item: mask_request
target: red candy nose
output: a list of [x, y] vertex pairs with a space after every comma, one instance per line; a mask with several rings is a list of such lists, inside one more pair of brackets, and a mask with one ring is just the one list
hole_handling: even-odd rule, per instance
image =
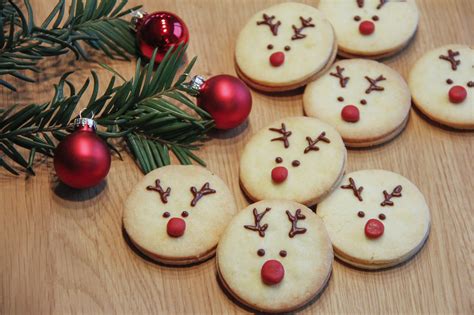
[[263, 282], [268, 285], [274, 285], [279, 283], [283, 280], [285, 271], [283, 266], [279, 261], [275, 260], [267, 260], [263, 265], [261, 269], [261, 277]]
[[277, 183], [281, 183], [286, 180], [286, 179], [288, 175], [288, 171], [285, 167], [281, 166], [280, 166], [273, 168], [271, 175], [273, 181]]
[[462, 102], [466, 99], [467, 95], [467, 92], [465, 88], [461, 86], [454, 86], [450, 89], [449, 94], [449, 98], [451, 102], [457, 104]]
[[369, 21], [362, 21], [359, 26], [359, 30], [362, 35], [371, 35], [375, 30], [375, 25], [373, 22]]
[[167, 232], [169, 236], [174, 237], [179, 237], [183, 235], [185, 231], [186, 227], [186, 224], [184, 220], [180, 218], [173, 218], [168, 221], [167, 226]]
[[376, 219], [372, 219], [368, 220], [365, 226], [365, 235], [369, 238], [374, 239], [378, 238], [383, 235], [384, 231], [384, 224], [380, 221]]
[[359, 111], [359, 110], [356, 106], [352, 105], [348, 105], [344, 107], [341, 112], [341, 117], [347, 122], [356, 122], [358, 121], [360, 116]]
[[274, 52], [270, 57], [270, 62], [272, 66], [277, 67], [281, 66], [284, 63], [285, 59], [285, 54], [282, 52]]

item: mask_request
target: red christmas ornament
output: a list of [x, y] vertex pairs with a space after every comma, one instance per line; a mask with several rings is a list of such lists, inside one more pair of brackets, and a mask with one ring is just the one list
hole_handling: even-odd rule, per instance
[[216, 128], [221, 129], [230, 129], [238, 126], [245, 121], [251, 111], [252, 105], [252, 99], [251, 94], [247, 86], [238, 78], [228, 75], [217, 75], [205, 81], [201, 76], [195, 76], [190, 84], [193, 89], [199, 91], [197, 98], [197, 104], [211, 115], [215, 121]]
[[89, 188], [98, 184], [105, 178], [109, 171], [111, 162], [111, 156], [108, 148], [104, 141], [96, 135], [95, 131], [96, 127], [95, 123], [92, 119], [84, 118], [77, 118], [74, 123], [75, 131], [69, 135], [62, 141], [60, 142], [55, 151], [54, 158], [54, 165], [56, 173], [60, 180], [67, 185], [79, 189]]
[[467, 96], [467, 92], [465, 88], [462, 86], [454, 86], [450, 89], [449, 94], [449, 98], [451, 103], [457, 104], [461, 103], [465, 100]]
[[269, 260], [264, 263], [264, 264], [261, 269], [261, 277], [263, 282], [268, 285], [274, 285], [279, 283], [283, 280], [285, 272], [283, 266], [279, 261], [275, 260]]
[[359, 26], [359, 30], [362, 35], [371, 35], [375, 30], [375, 25], [373, 22], [369, 21], [362, 21]]
[[368, 238], [374, 239], [378, 238], [383, 235], [384, 231], [384, 224], [380, 221], [376, 219], [372, 219], [368, 220], [365, 226], [365, 233]]
[[152, 57], [154, 50], [158, 47], [158, 51], [155, 60], [158, 63], [162, 61], [168, 50], [177, 46], [180, 44], [186, 44], [189, 39], [189, 34], [188, 29], [183, 20], [174, 14], [169, 12], [156, 12], [148, 14], [141, 11], [135, 11], [131, 14], [134, 17], [133, 21], [136, 26], [136, 33], [139, 50], [142, 56], [148, 59]]

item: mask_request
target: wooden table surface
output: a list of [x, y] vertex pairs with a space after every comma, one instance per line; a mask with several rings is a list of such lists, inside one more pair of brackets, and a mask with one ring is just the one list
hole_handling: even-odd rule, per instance
[[[131, 159], [126, 157], [124, 161], [114, 158], [111, 170], [104, 185], [82, 192], [73, 191], [58, 184], [50, 159], [38, 165], [36, 177], [15, 177], [0, 171], [0, 314], [66, 314], [70, 313], [175, 314], [243, 313], [247, 311], [229, 300], [217, 283], [214, 259], [193, 267], [183, 268], [164, 267], [144, 260], [133, 251], [124, 240], [121, 221], [123, 203], [129, 191], [142, 175]], [[333, 275], [328, 286], [319, 299], [304, 309], [301, 313], [368, 314], [382, 313], [401, 314], [416, 313], [463, 314], [474, 313], [473, 282], [473, 249], [474, 173], [473, 169], [474, 133], [450, 131], [436, 126], [412, 111], [407, 129], [392, 142], [374, 149], [349, 151], [347, 171], [369, 168], [381, 168], [400, 173], [413, 181], [425, 195], [431, 208], [432, 228], [428, 242], [416, 257], [400, 267], [380, 272], [367, 272], [352, 269], [335, 260]], [[248, 18], [258, 10], [282, 1], [262, 0], [135, 0], [131, 4], [143, 3], [147, 11], [168, 10], [179, 14], [187, 23], [191, 33], [191, 42], [188, 56], [199, 55], [195, 73], [209, 76], [224, 73], [234, 74], [233, 53], [236, 36]], [[254, 106], [248, 124], [233, 131], [214, 133], [201, 154], [208, 163], [208, 167], [222, 177], [231, 187], [241, 208], [248, 204], [238, 185], [238, 163], [240, 153], [252, 134], [268, 123], [281, 117], [302, 115], [302, 91], [284, 96], [271, 96], [252, 91]], [[421, 16], [419, 31], [413, 43], [400, 54], [385, 61], [405, 77], [413, 63], [427, 50], [449, 43], [474, 44], [474, 0], [418, 0]], [[88, 76], [88, 69], [99, 67], [83, 62], [76, 62], [70, 54], [59, 61], [50, 59], [41, 65], [47, 70], [36, 78], [42, 83], [22, 86], [16, 94], [1, 89], [1, 106], [47, 100], [53, 93], [53, 85], [66, 70], [79, 69], [73, 78], [78, 85]], [[38, 21], [44, 17], [56, 1], [32, 0]], [[126, 75], [132, 76], [134, 63], [110, 61], [100, 55], [101, 60], [110, 64]], [[103, 85], [110, 75], [100, 71]], [[318, 1], [301, 1], [315, 5]]]

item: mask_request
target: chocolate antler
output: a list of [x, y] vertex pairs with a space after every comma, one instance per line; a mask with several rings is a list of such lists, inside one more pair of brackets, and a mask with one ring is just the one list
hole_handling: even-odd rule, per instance
[[283, 122], [280, 129], [274, 128], [269, 128], [270, 131], [273, 131], [281, 134], [283, 136], [271, 139], [271, 141], [283, 141], [285, 149], [289, 147], [289, 142], [288, 138], [292, 135], [292, 132], [286, 130], [286, 126]]
[[357, 4], [359, 8], [363, 8], [364, 6], [364, 0], [356, 0], [357, 2]]
[[383, 192], [384, 196], [384, 200], [381, 204], [381, 206], [387, 206], [385, 205], [392, 206], [394, 205], [393, 201], [391, 201], [391, 198], [396, 197], [400, 197], [402, 196], [401, 191], [402, 191], [402, 187], [403, 186], [399, 185], [395, 187], [391, 194], [389, 194], [385, 189]]
[[264, 224], [262, 227], [260, 224], [263, 217], [267, 212], [271, 210], [271, 208], [266, 208], [262, 213], [258, 213], [256, 208], [253, 208], [253, 213], [255, 225], [244, 225], [244, 228], [254, 231], [256, 231], [259, 233], [260, 237], [264, 237], [265, 236], [265, 232], [268, 227], [268, 224]]
[[345, 88], [350, 78], [348, 77], [344, 77], [343, 72], [346, 69], [338, 66], [336, 66], [336, 69], [337, 73], [330, 73], [331, 76], [333, 76], [337, 78], [339, 78], [340, 86], [343, 88]]
[[159, 193], [161, 200], [163, 203], [167, 203], [167, 197], [170, 195], [171, 189], [172, 188], [168, 187], [165, 192], [160, 184], [160, 180], [158, 179], [156, 179], [155, 183], [155, 187], [151, 186], [151, 185], [146, 188], [147, 190], [151, 191], [155, 191]]
[[356, 196], [357, 197], [359, 201], [363, 201], [361, 194], [363, 190], [363, 188], [362, 186], [358, 188], [357, 187], [354, 180], [350, 176], [349, 181], [350, 185], [344, 185], [340, 187], [343, 189], [352, 189], [353, 191], [354, 196]]
[[384, 91], [384, 87], [382, 87], [377, 85], [378, 82], [386, 80], [386, 78], [381, 75], [375, 79], [369, 78], [371, 77], [365, 76], [365, 77], [370, 84], [369, 88], [365, 91], [366, 94], [370, 94], [373, 91]]
[[190, 189], [194, 197], [191, 202], [191, 206], [194, 207], [201, 198], [206, 195], [216, 193], [216, 190], [210, 188], [210, 185], [207, 181], [201, 188], [199, 191], [194, 186]]
[[270, 29], [274, 36], [277, 36], [278, 34], [278, 29], [281, 24], [281, 21], [277, 21], [276, 23], [272, 23], [275, 18], [275, 16], [270, 16], [266, 14], [263, 14], [263, 21], [257, 21], [257, 25], [268, 25]]
[[445, 60], [451, 63], [452, 70], [455, 71], [456, 71], [461, 62], [460, 60], [457, 60], [454, 58], [460, 55], [459, 51], [454, 51], [450, 49], [448, 50], [448, 54], [447, 56], [441, 55], [439, 57], [440, 59]]
[[301, 23], [302, 24], [300, 28], [298, 28], [294, 25], [292, 25], [293, 31], [294, 29], [294, 34], [291, 39], [294, 40], [302, 39], [306, 37], [308, 35], [302, 34], [301, 35], [301, 31], [306, 28], [313, 27], [315, 27], [315, 25], [311, 23], [312, 19], [310, 16], [308, 19], [304, 19], [303, 17], [300, 17]]
[[316, 138], [313, 140], [310, 136], [306, 137], [307, 142], [308, 140], [308, 145], [305, 149], [304, 152], [305, 154], [309, 152], [310, 151], [319, 151], [319, 147], [315, 145], [320, 141], [322, 141], [326, 143], [330, 143], [330, 141], [326, 136], [325, 138], [326, 133], [325, 132], [321, 132], [321, 134]]
[[306, 228], [301, 228], [297, 227], [297, 224], [298, 220], [304, 220], [306, 217], [302, 214], [301, 213], [301, 209], [297, 209], [295, 213], [295, 215], [292, 215], [290, 211], [286, 209], [286, 213], [292, 225], [290, 230], [289, 233], [289, 237], [292, 238], [296, 235], [298, 234], [302, 234], [306, 232]]
[[379, 10], [389, 1], [386, 0], [382, 0], [378, 1], [380, 2], [376, 9]]

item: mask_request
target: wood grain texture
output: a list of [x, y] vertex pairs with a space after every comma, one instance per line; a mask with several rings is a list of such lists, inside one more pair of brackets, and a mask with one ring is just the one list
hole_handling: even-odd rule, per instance
[[[75, 192], [57, 183], [50, 159], [38, 166], [37, 176], [16, 178], [3, 172], [0, 176], [0, 314], [67, 314], [71, 313], [172, 314], [231, 314], [248, 312], [228, 299], [217, 283], [214, 259], [190, 268], [169, 268], [147, 262], [130, 249], [123, 237], [121, 227], [122, 205], [129, 191], [142, 175], [134, 163], [127, 156], [123, 162], [115, 158], [105, 185], [83, 192]], [[397, 268], [381, 272], [365, 272], [350, 268], [336, 261], [329, 285], [320, 298], [301, 313], [368, 314], [386, 313], [393, 314], [423, 313], [452, 314], [470, 314], [474, 313], [473, 286], [473, 249], [474, 173], [473, 169], [474, 133], [450, 131], [433, 125], [413, 110], [406, 130], [393, 141], [376, 149], [349, 151], [347, 171], [369, 168], [381, 168], [397, 172], [411, 179], [426, 196], [432, 212], [431, 235], [425, 247], [414, 259]], [[178, 13], [188, 24], [192, 37], [188, 56], [199, 55], [195, 72], [208, 76], [224, 73], [235, 74], [233, 63], [234, 42], [241, 27], [254, 12], [281, 1], [263, 0], [133, 0], [131, 4], [143, 3], [146, 11], [167, 10]], [[216, 133], [201, 153], [210, 168], [224, 179], [234, 192], [241, 208], [248, 204], [238, 185], [238, 160], [245, 143], [261, 127], [281, 117], [302, 115], [302, 91], [281, 96], [266, 95], [253, 91], [254, 107], [247, 125], [232, 131]], [[421, 16], [419, 31], [413, 43], [401, 53], [385, 61], [390, 66], [400, 71], [405, 78], [414, 62], [428, 49], [451, 43], [474, 44], [474, 2], [470, 0], [418, 0]], [[66, 70], [78, 69], [73, 80], [78, 84], [82, 82], [93, 65], [76, 61], [69, 55], [63, 58], [50, 59], [41, 65], [47, 70], [36, 77], [42, 84], [21, 85], [20, 91], [16, 94], [0, 89], [2, 105], [47, 100], [53, 93], [53, 85]], [[54, 5], [55, 1], [32, 0], [39, 22]], [[125, 62], [110, 62], [98, 56], [126, 75], [131, 76], [135, 65]], [[99, 70], [103, 86], [110, 76]], [[315, 5], [318, 1], [301, 1]]]

